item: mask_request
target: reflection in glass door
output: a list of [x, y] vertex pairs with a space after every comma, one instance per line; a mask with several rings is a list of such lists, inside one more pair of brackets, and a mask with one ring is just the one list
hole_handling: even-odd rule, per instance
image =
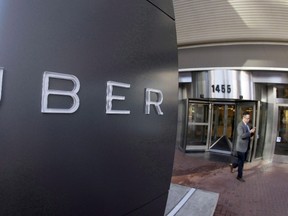
[[206, 150], [207, 136], [209, 128], [209, 105], [208, 103], [198, 102], [189, 102], [188, 109], [188, 117], [186, 141], [186, 150]]
[[235, 121], [234, 123], [235, 117], [235, 105], [233, 104], [213, 104], [212, 113], [211, 139], [210, 144], [210, 151], [214, 151], [217, 152], [230, 154], [232, 150], [232, 144], [234, 129]]

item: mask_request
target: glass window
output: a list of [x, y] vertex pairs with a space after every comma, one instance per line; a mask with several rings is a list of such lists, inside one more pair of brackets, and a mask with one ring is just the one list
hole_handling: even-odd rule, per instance
[[277, 87], [276, 94], [278, 99], [279, 98], [288, 98], [288, 86], [279, 86], [281, 87]]
[[188, 114], [188, 120], [189, 122], [200, 123], [208, 123], [208, 122], [209, 104], [199, 104], [189, 103]]
[[206, 145], [207, 138], [207, 134], [208, 126], [202, 125], [188, 125], [187, 141], [187, 145]]

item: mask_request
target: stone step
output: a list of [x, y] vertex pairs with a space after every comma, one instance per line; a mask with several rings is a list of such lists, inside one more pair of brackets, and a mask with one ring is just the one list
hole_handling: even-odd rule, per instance
[[219, 195], [218, 193], [211, 192], [179, 185], [175, 184], [171, 184], [170, 186], [168, 198], [165, 212], [165, 216], [190, 216], [188, 215], [197, 216], [213, 216], [218, 201]]

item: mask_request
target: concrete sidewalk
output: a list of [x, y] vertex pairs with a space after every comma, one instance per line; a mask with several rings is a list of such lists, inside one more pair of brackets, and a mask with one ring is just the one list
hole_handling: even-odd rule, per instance
[[218, 193], [210, 192], [175, 184], [171, 184], [170, 186], [168, 199], [164, 216], [185, 216], [193, 214], [194, 215], [209, 216], [213, 216], [218, 201], [219, 195]]
[[[281, 160], [282, 163], [276, 162], [255, 161], [251, 163], [245, 163], [243, 178], [247, 181], [243, 183], [236, 179], [237, 172], [231, 173], [229, 168], [230, 156], [217, 154], [209, 152], [201, 153], [183, 153], [176, 149], [175, 154], [172, 183], [210, 192], [218, 193], [219, 197], [214, 216], [235, 216], [239, 215], [256, 216], [284, 216], [288, 215], [288, 164]], [[195, 215], [192, 211], [190, 215]]]

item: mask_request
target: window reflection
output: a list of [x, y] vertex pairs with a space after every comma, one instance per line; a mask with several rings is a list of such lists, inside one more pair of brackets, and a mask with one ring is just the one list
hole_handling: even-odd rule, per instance
[[286, 98], [287, 100], [288, 96], [288, 86], [279, 86], [281, 87], [277, 87], [277, 91], [276, 92], [277, 98]]
[[200, 123], [208, 123], [208, 117], [209, 105], [205, 104], [191, 104], [190, 102], [188, 110], [188, 118], [189, 122]]

